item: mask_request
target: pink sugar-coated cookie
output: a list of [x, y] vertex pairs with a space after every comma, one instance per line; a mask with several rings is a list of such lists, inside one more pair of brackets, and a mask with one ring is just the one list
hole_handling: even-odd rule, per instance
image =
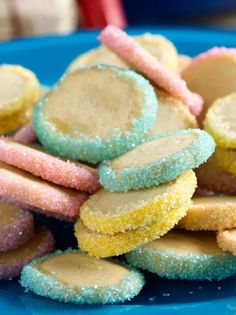
[[29, 240], [33, 236], [34, 228], [34, 224], [32, 215], [29, 212], [21, 210], [20, 208], [13, 207], [5, 203], [0, 203], [0, 252], [15, 248], [23, 244]]
[[150, 54], [138, 43], [131, 37], [126, 34], [125, 32], [114, 26], [109, 25], [100, 33], [99, 38], [102, 43], [129, 63], [142, 73], [155, 84], [163, 89], [174, 97], [181, 100], [184, 104], [188, 106], [192, 113], [196, 116], [200, 114], [203, 106], [203, 100], [200, 95], [193, 93], [188, 89], [185, 81], [181, 79], [179, 75], [173, 73], [167, 69]]
[[217, 47], [214, 47], [200, 54], [189, 63], [184, 69], [184, 71], [189, 70], [195, 67], [198, 63], [202, 61], [217, 58], [222, 58], [229, 56], [230, 58], [233, 54], [235, 57], [236, 53], [236, 48]]
[[9, 280], [19, 275], [24, 266], [32, 260], [43, 256], [53, 251], [55, 246], [54, 238], [51, 232], [42, 226], [35, 229], [35, 235], [26, 243], [15, 249], [9, 250], [10, 251], [0, 253], [0, 280]]
[[28, 124], [21, 128], [14, 134], [13, 139], [14, 140], [22, 143], [27, 144], [31, 143], [36, 142], [37, 138], [37, 137], [34, 131], [32, 122], [29, 122]]
[[2, 137], [0, 140], [0, 160], [8, 164], [22, 169], [51, 182], [59, 185], [91, 193], [95, 192], [100, 187], [97, 176], [93, 175], [88, 169], [79, 166], [72, 162], [60, 159], [35, 148], [26, 146], [26, 145], [17, 143], [6, 138]]
[[84, 201], [88, 198], [88, 195], [85, 193], [55, 185], [51, 183], [34, 176], [29, 173], [8, 165], [0, 161], [0, 196], [9, 196], [13, 200], [20, 203], [26, 204], [31, 207], [39, 208], [47, 214], [57, 215], [70, 218], [73, 218], [79, 214], [80, 207]]

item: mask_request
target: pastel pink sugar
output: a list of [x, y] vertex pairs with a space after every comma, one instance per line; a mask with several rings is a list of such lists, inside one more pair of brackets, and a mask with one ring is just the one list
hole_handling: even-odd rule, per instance
[[173, 73], [167, 69], [150, 54], [138, 43], [123, 31], [115, 26], [109, 25], [100, 33], [99, 38], [102, 43], [141, 72], [156, 85], [164, 90], [174, 97], [180, 99], [184, 104], [188, 106], [192, 113], [196, 116], [200, 114], [203, 106], [203, 100], [201, 96], [192, 92], [188, 89], [185, 81], [181, 79], [179, 75]]
[[[29, 240], [33, 236], [34, 228], [33, 216], [27, 211], [24, 211], [19, 208], [14, 207], [9, 205], [5, 203], [0, 202], [0, 252], [15, 248], [23, 244]], [[7, 216], [7, 221], [6, 219]]]
[[34, 131], [32, 122], [29, 122], [29, 123], [21, 128], [14, 134], [13, 139], [14, 140], [22, 143], [27, 144], [31, 143], [36, 142], [37, 138], [37, 137]]
[[57, 215], [61, 215], [69, 218], [73, 218], [79, 214], [80, 207], [84, 201], [88, 198], [88, 195], [85, 193], [55, 185], [55, 184], [46, 181], [34, 176], [29, 173], [8, 165], [0, 161], [0, 196], [10, 196], [11, 200], [16, 200], [16, 202], [26, 204], [35, 208], [39, 208], [47, 214]]
[[41, 227], [37, 227], [35, 231], [35, 235], [26, 243], [15, 249], [9, 250], [10, 251], [0, 253], [0, 280], [9, 280], [19, 275], [24, 266], [32, 260], [40, 257], [53, 251], [55, 246], [54, 238], [51, 232], [42, 226]]
[[65, 161], [42, 151], [43, 149], [38, 149], [35, 147], [30, 147], [10, 140], [3, 137], [0, 140], [0, 160], [8, 164], [29, 172], [34, 175], [42, 178], [56, 184], [66, 187], [68, 187], [91, 193], [96, 191], [100, 186], [98, 181], [98, 177], [93, 174], [87, 169], [69, 161]]
[[184, 72], [190, 70], [190, 69], [195, 67], [199, 62], [206, 60], [218, 58], [222, 58], [236, 56], [236, 48], [217, 47], [214, 47], [200, 54], [189, 63], [189, 65], [184, 68]]

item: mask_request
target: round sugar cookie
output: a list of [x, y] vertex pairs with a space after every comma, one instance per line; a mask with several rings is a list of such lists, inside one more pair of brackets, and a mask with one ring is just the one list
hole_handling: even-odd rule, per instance
[[76, 189], [82, 191], [90, 192], [91, 193], [97, 190], [100, 186], [98, 182], [98, 178], [88, 171], [88, 169], [80, 166], [72, 162], [63, 160], [46, 153], [39, 146], [39, 150], [36, 146], [31, 147], [12, 141], [2, 137], [0, 140], [0, 161], [24, 170], [34, 175], [42, 178], [48, 181], [62, 186]]
[[235, 125], [236, 108], [235, 104], [236, 100], [236, 93], [232, 93], [222, 98], [216, 100], [212, 105], [207, 112], [204, 122], [204, 129], [208, 131], [214, 138], [218, 146], [224, 148], [229, 148], [236, 149], [236, 123]]
[[[178, 63], [177, 52], [175, 47], [171, 41], [161, 35], [156, 35], [149, 33], [147, 33], [139, 36], [135, 36], [132, 38], [136, 41], [168, 69], [175, 72], [177, 71]], [[127, 67], [131, 68], [132, 66], [110, 50], [104, 46], [99, 47], [91, 50], [79, 56], [70, 64], [68, 68], [68, 72], [73, 72], [82, 67], [100, 64], [107, 64], [116, 66], [121, 67]]]
[[87, 199], [87, 194], [70, 189], [61, 187], [38, 178], [26, 172], [0, 162], [0, 176], [1, 180], [0, 187], [0, 196], [9, 196], [16, 201], [33, 207], [40, 208], [42, 211], [52, 215], [62, 215], [70, 218], [74, 218], [78, 215], [81, 204]]
[[188, 89], [185, 81], [181, 79], [179, 75], [174, 73], [167, 69], [153, 56], [131, 37], [129, 36], [123, 31], [115, 26], [109, 25], [100, 33], [99, 38], [102, 43], [125, 60], [142, 73], [155, 84], [167, 92], [174, 97], [181, 100], [184, 104], [190, 108], [191, 112], [195, 115], [199, 115], [202, 109], [203, 101], [200, 95], [193, 93]]
[[176, 223], [185, 216], [190, 205], [191, 201], [190, 200], [181, 207], [177, 209], [175, 208], [170, 211], [157, 221], [155, 221], [143, 227], [140, 227], [134, 230], [130, 230], [123, 233], [121, 232], [112, 235], [103, 233], [94, 232], [85, 227], [85, 226], [80, 219], [75, 225], [75, 235], [78, 241], [78, 244], [81, 249], [87, 252], [92, 256], [104, 258], [105, 257], [118, 256], [128, 252], [137, 247], [141, 246], [146, 243], [152, 240], [156, 239], [165, 234], [174, 227]]
[[186, 216], [179, 222], [178, 227], [183, 228], [189, 230], [217, 230], [228, 229], [236, 227], [236, 196], [217, 195], [215, 196], [195, 197], [192, 199], [193, 203], [191, 204]]
[[201, 54], [195, 58], [193, 60], [184, 70], [181, 74], [183, 78], [187, 83], [188, 87], [194, 92], [198, 93], [203, 97], [204, 101], [204, 107], [201, 115], [201, 119], [204, 118], [205, 114], [207, 110], [212, 104], [216, 99], [226, 96], [226, 95], [236, 91], [236, 49], [221, 47], [215, 47]]
[[0, 120], [11, 115], [16, 114], [20, 112], [26, 112], [30, 108], [34, 106], [40, 95], [40, 86], [38, 81], [35, 75], [29, 70], [20, 66], [10, 65], [2, 65], [0, 68]]
[[34, 130], [32, 122], [30, 120], [30, 122], [21, 128], [14, 134], [13, 139], [13, 140], [21, 143], [28, 144], [35, 142], [36, 142], [37, 138], [37, 137]]
[[236, 150], [228, 149], [223, 149], [219, 147], [218, 147], [216, 151], [216, 153], [217, 161], [220, 167], [227, 172], [228, 172], [236, 176]]
[[155, 122], [147, 134], [147, 137], [151, 137], [162, 132], [178, 130], [193, 128], [197, 128], [198, 126], [196, 118], [190, 113], [189, 109], [184, 106], [182, 102], [170, 96], [164, 92], [160, 90], [155, 90], [158, 98], [158, 110]]
[[199, 129], [185, 130], [170, 132], [155, 136], [148, 141], [140, 145], [111, 161], [104, 161], [99, 168], [99, 174], [100, 182], [105, 189], [114, 192], [116, 191], [125, 192], [129, 190], [155, 186], [169, 181], [174, 179], [185, 171], [197, 167], [208, 159], [214, 151], [215, 145], [213, 138], [205, 132]]
[[[157, 99], [153, 88], [148, 81], [138, 74], [133, 71], [105, 65], [100, 65], [81, 69], [66, 76], [59, 83], [42, 101], [37, 104], [34, 114], [34, 128], [40, 141], [50, 152], [76, 160], [88, 161], [94, 163], [108, 159], [114, 158], [139, 143], [144, 139], [146, 133], [155, 121], [157, 108]], [[66, 102], [67, 106], [63, 106]]]
[[180, 75], [186, 67], [192, 62], [192, 58], [190, 56], [186, 55], [184, 55], [180, 54], [179, 56], [178, 54], [178, 71], [177, 71]]
[[64, 302], [69, 302], [79, 304], [102, 304], [123, 302], [131, 299], [138, 294], [144, 285], [145, 281], [143, 275], [138, 271], [126, 265], [116, 261], [94, 258], [78, 250], [73, 250], [69, 249], [64, 252], [58, 250], [54, 253], [38, 259], [33, 260], [32, 262], [25, 266], [21, 274], [20, 284], [24, 287], [39, 295]]
[[216, 192], [228, 194], [236, 194], [236, 177], [228, 172], [224, 171], [219, 165], [216, 156], [215, 152], [209, 159], [206, 163], [202, 164], [199, 168], [195, 169], [196, 174], [199, 187], [204, 188], [211, 191]]
[[236, 256], [236, 229], [231, 229], [233, 230], [226, 230], [218, 231], [217, 236], [217, 242], [220, 248], [224, 251], [228, 251], [232, 253], [232, 254]]
[[46, 254], [51, 252], [54, 248], [54, 240], [53, 236], [49, 230], [42, 226], [35, 228], [35, 234], [29, 241], [22, 245], [14, 249], [9, 250], [5, 252], [0, 252], [0, 280], [7, 279], [11, 279], [19, 275], [24, 265], [25, 265], [33, 259], [40, 257]]
[[33, 236], [34, 228], [33, 218], [31, 214], [18, 208], [14, 207], [0, 201], [0, 252], [15, 248], [25, 243]]
[[232, 255], [224, 253], [217, 245], [215, 234], [208, 232], [198, 232], [176, 231], [177, 230], [169, 232], [164, 236], [126, 254], [126, 259], [130, 264], [157, 274], [162, 277], [173, 279], [200, 280], [220, 280], [236, 274], [236, 258]]
[[147, 189], [144, 189], [136, 191], [130, 191], [126, 193], [114, 193], [103, 190], [103, 189], [92, 195], [83, 205], [80, 210], [80, 217], [86, 227], [91, 230], [103, 233], [112, 234], [120, 232], [123, 232], [145, 226], [166, 216], [175, 209], [181, 208], [184, 204], [189, 202], [195, 190], [197, 184], [194, 172], [191, 170], [185, 172], [175, 180], [166, 184]]

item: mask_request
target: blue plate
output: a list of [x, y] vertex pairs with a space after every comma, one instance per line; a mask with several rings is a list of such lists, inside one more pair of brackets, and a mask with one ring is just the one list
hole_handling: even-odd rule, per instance
[[[122, 314], [156, 314], [160, 315], [183, 314], [207, 314], [212, 313], [221, 315], [225, 314], [229, 315], [236, 314], [236, 276], [223, 281], [215, 282], [182, 281], [162, 279], [152, 274], [145, 273], [147, 283], [140, 295], [129, 302], [119, 305], [97, 306], [87, 306], [69, 305], [45, 299], [29, 293], [25, 293], [16, 280], [7, 282], [0, 282], [0, 314], [9, 314], [26, 315], [31, 314], [35, 315], [42, 314], [46, 315], [63, 314], [111, 315]], [[79, 54], [98, 45], [96, 38], [98, 32], [81, 32], [70, 36], [60, 36], [32, 38], [5, 43], [0, 45], [0, 63], [7, 63], [20, 64], [33, 70], [38, 76], [43, 85], [51, 85], [59, 78], [70, 61]], [[171, 39], [176, 45], [180, 53], [195, 55], [213, 46], [225, 46], [229, 47], [236, 46], [236, 37], [234, 32], [217, 31], [208, 29], [173, 28], [159, 28], [137, 29], [130, 30], [130, 34], [139, 34], [145, 32], [161, 33]], [[62, 235], [68, 235], [73, 226], [61, 224], [51, 219], [46, 221], [56, 235], [59, 247], [63, 248], [68, 246], [68, 240], [65, 245]], [[37, 219], [41, 221], [45, 218], [39, 217]]]

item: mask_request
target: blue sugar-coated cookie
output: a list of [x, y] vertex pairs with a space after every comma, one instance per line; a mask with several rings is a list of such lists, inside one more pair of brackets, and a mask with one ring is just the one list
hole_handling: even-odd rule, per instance
[[78, 250], [69, 249], [63, 252], [58, 250], [55, 253], [33, 261], [25, 266], [21, 274], [20, 284], [24, 287], [39, 295], [60, 301], [81, 304], [102, 304], [123, 302], [131, 299], [138, 294], [144, 285], [145, 281], [143, 275], [137, 270], [122, 263], [112, 260], [98, 259], [90, 256]]
[[34, 128], [39, 140], [48, 150], [54, 154], [76, 160], [80, 160], [95, 163], [105, 160], [112, 159], [132, 148], [143, 141], [145, 135], [152, 126], [156, 118], [158, 103], [155, 92], [149, 81], [134, 71], [107, 65], [98, 65], [82, 68], [70, 74], [65, 75], [58, 83], [37, 105], [34, 111]]
[[155, 273], [160, 276], [171, 279], [202, 280], [220, 280], [236, 274], [236, 256], [223, 252], [218, 246], [216, 242], [216, 235], [212, 232], [199, 232], [177, 231], [171, 231], [159, 239], [149, 243], [126, 254], [127, 261], [132, 265], [149, 271]]
[[142, 188], [156, 186], [174, 179], [187, 170], [196, 168], [210, 157], [214, 151], [215, 145], [213, 138], [205, 131], [198, 129], [186, 129], [188, 130], [173, 131], [160, 134], [151, 138], [146, 142], [125, 153], [114, 160], [108, 161], [104, 161], [99, 168], [99, 174], [100, 182], [105, 189], [112, 192], [125, 192]]

